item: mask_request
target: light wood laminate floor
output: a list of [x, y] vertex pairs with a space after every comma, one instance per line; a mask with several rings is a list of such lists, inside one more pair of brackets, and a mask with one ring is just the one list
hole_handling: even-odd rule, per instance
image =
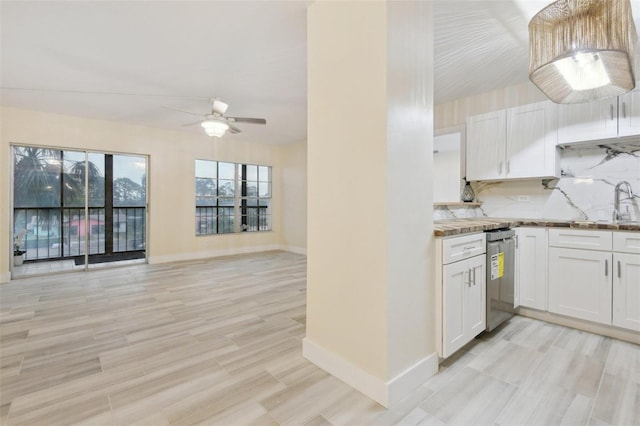
[[481, 336], [440, 366], [440, 372], [389, 411], [303, 359], [300, 345], [305, 332], [305, 309], [306, 257], [284, 252], [271, 252], [201, 261], [160, 265], [140, 265], [124, 268], [17, 280], [0, 286], [0, 381], [0, 425], [55, 425], [62, 424], [117, 425], [189, 425], [193, 424], [234, 425], [256, 424], [311, 425], [517, 424], [640, 425], [640, 346], [517, 316], [490, 335]]

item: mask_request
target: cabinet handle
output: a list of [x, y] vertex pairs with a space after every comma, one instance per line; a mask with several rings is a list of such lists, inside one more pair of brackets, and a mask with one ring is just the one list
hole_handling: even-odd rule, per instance
[[476, 268], [474, 268], [472, 269], [473, 273], [473, 284], [475, 287], [476, 283]]
[[605, 276], [608, 276], [608, 261], [609, 260], [605, 259]]
[[470, 270], [465, 270], [467, 271], [463, 271], [463, 285], [471, 286], [470, 285]]
[[613, 122], [614, 118], [614, 107], [612, 103], [610, 106], [610, 111], [611, 119]]
[[617, 262], [618, 266], [618, 278], [621, 278], [621, 262], [619, 261]]
[[622, 110], [623, 118], [626, 118], [626, 102], [623, 102], [622, 105]]
[[501, 161], [499, 161], [498, 166], [498, 173], [501, 174], [502, 174], [503, 166], [503, 162]]

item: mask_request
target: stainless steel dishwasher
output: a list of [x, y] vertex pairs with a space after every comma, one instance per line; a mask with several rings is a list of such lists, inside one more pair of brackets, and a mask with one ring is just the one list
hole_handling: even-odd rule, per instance
[[486, 292], [486, 331], [491, 331], [514, 315], [514, 291], [515, 257], [515, 230], [507, 229], [499, 229], [485, 232], [487, 244], [486, 251], [487, 260]]

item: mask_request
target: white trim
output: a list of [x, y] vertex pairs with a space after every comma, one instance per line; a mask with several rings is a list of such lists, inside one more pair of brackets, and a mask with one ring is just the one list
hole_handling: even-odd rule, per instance
[[395, 377], [387, 383], [388, 402], [389, 406], [393, 406], [402, 400], [423, 383], [438, 372], [438, 354], [434, 352], [416, 363]]
[[389, 408], [404, 398], [417, 387], [438, 371], [438, 354], [433, 353], [407, 369], [391, 380], [387, 382], [367, 372], [336, 354], [329, 351], [308, 339], [303, 338], [303, 356], [321, 368], [385, 407]]
[[218, 250], [214, 250], [194, 252], [160, 256], [149, 256], [148, 261], [149, 264], [155, 264], [193, 260], [197, 260], [241, 254], [246, 254], [266, 251], [281, 250], [281, 246], [274, 244], [274, 245], [234, 248]]
[[330, 352], [307, 338], [303, 338], [303, 356], [321, 368], [377, 402], [386, 407], [388, 402], [386, 385], [383, 380], [372, 375], [334, 353]]
[[3, 272], [5, 273], [0, 273], [0, 283], [8, 283], [11, 279], [11, 272]]
[[307, 255], [307, 251], [306, 247], [298, 247], [294, 246], [282, 245], [281, 248], [282, 250], [302, 255]]

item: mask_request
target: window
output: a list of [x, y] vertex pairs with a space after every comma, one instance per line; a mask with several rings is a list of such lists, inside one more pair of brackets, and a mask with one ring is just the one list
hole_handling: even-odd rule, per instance
[[203, 160], [196, 160], [195, 167], [195, 190], [196, 194], [195, 225], [196, 235], [220, 234], [225, 233], [267, 231], [271, 230], [270, 210], [271, 196], [271, 167], [265, 166]]
[[[110, 154], [24, 146], [14, 146], [14, 236], [24, 231], [24, 240], [22, 249], [26, 250], [26, 261], [84, 256], [86, 254], [100, 256], [102, 263], [107, 259], [118, 260], [117, 253], [128, 251], [143, 251], [145, 247], [146, 224], [146, 157]], [[130, 260], [134, 256], [129, 253], [125, 257]], [[137, 253], [136, 256], [144, 257], [144, 253]]]

